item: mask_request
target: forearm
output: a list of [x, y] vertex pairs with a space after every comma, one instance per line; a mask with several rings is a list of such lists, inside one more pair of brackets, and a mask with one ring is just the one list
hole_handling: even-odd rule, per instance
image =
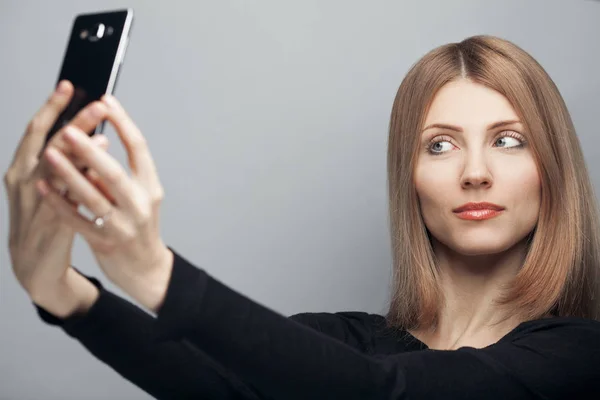
[[76, 327], [70, 326], [66, 328], [69, 334], [76, 339], [93, 355], [136, 386], [160, 400], [187, 399], [259, 400], [260, 394], [202, 351], [184, 340], [156, 343], [151, 334], [153, 330], [154, 318], [133, 304], [111, 293], [106, 293], [100, 301], [85, 318], [85, 321], [80, 321]]
[[[163, 400], [197, 398], [240, 400], [252, 399], [256, 400], [261, 397], [251, 386], [247, 385], [200, 350], [183, 340], [155, 343], [152, 336], [154, 322], [154, 318], [134, 304], [103, 288], [101, 283], [93, 277], [85, 277], [99, 292], [98, 298], [87, 311], [64, 319], [58, 319], [43, 309], [37, 308], [41, 318], [52, 325], [59, 325], [70, 336], [75, 339], [97, 358], [125, 378], [157, 399]], [[64, 300], [59, 308], [65, 308]]]

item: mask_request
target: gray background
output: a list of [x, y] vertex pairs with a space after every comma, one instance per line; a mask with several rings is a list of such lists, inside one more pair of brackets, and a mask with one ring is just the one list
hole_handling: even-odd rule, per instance
[[[126, 6], [135, 8], [136, 20], [126, 60], [116, 93], [147, 137], [166, 192], [162, 214], [162, 231], [166, 242], [229, 286], [282, 313], [355, 310], [382, 313], [387, 309], [391, 262], [388, 232], [385, 162], [389, 113], [398, 85], [411, 64], [433, 47], [480, 33], [495, 34], [514, 41], [537, 58], [556, 81], [571, 110], [594, 181], [598, 184], [598, 127], [594, 121], [600, 109], [598, 67], [600, 60], [600, 4], [589, 1], [562, 0], [464, 1], [350, 1], [346, 0], [260, 1], [222, 0], [194, 2], [104, 1], [1, 1], [0, 6], [0, 169], [4, 174], [26, 124], [53, 88], [74, 14]], [[58, 329], [43, 325], [12, 274], [7, 253], [7, 203], [3, 186], [0, 207], [0, 308], [1, 312], [0, 399], [145, 399], [149, 396], [125, 380]], [[84, 242], [78, 239], [73, 262], [84, 271], [102, 278], [107, 287], [123, 294], [101, 276]], [[123, 148], [110, 128], [111, 153], [125, 164]]]

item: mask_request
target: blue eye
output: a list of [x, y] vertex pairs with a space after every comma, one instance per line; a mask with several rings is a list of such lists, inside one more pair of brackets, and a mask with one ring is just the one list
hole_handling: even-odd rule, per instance
[[[523, 142], [520, 140], [514, 137], [508, 136], [504, 136], [497, 139], [496, 142], [497, 144], [500, 140], [505, 139], [512, 139], [513, 142], [516, 142], [516, 145], [512, 146], [504, 146], [510, 148], [519, 147], [523, 147]], [[509, 141], [510, 143], [510, 140]]]
[[[450, 143], [450, 141], [446, 140], [437, 140], [439, 141], [432, 142], [429, 147], [430, 153], [433, 154], [439, 154], [441, 153], [443, 149], [439, 148], [442, 143]], [[437, 146], [439, 151], [432, 151], [435, 146]]]
[[[501, 145], [496, 147], [498, 147], [509, 150], [523, 148], [526, 141], [519, 136], [521, 135], [511, 134], [505, 134], [496, 138], [495, 144], [497, 144], [503, 140], [504, 140], [505, 144], [504, 146]], [[448, 143], [447, 149], [451, 149], [452, 143], [451, 139], [447, 137], [441, 136], [434, 139], [425, 147], [429, 154], [434, 155], [439, 155], [445, 153], [442, 143]], [[516, 144], [510, 145], [511, 140]], [[508, 144], [506, 144], [506, 139], [509, 139]]]

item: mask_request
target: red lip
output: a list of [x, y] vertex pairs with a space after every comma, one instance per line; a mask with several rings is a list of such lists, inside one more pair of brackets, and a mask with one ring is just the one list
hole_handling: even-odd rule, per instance
[[466, 211], [483, 210], [489, 210], [500, 211], [505, 208], [492, 203], [484, 202], [477, 203], [469, 202], [453, 210], [453, 212], [458, 213]]

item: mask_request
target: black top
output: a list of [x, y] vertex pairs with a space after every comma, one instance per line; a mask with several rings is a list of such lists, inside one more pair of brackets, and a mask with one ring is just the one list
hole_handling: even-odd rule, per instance
[[60, 320], [37, 306], [40, 317], [49, 324], [59, 325], [93, 354], [125, 378], [158, 399], [437, 399], [600, 399], [600, 322], [574, 317], [559, 317], [523, 322], [496, 343], [481, 349], [465, 347], [455, 350], [433, 350], [405, 331], [386, 328], [384, 316], [364, 312], [302, 313], [286, 317], [236, 292], [189, 262], [171, 248], [175, 257], [165, 301], [156, 318], [129, 302], [105, 289], [98, 280], [88, 277], [101, 291], [98, 300], [86, 314]]

